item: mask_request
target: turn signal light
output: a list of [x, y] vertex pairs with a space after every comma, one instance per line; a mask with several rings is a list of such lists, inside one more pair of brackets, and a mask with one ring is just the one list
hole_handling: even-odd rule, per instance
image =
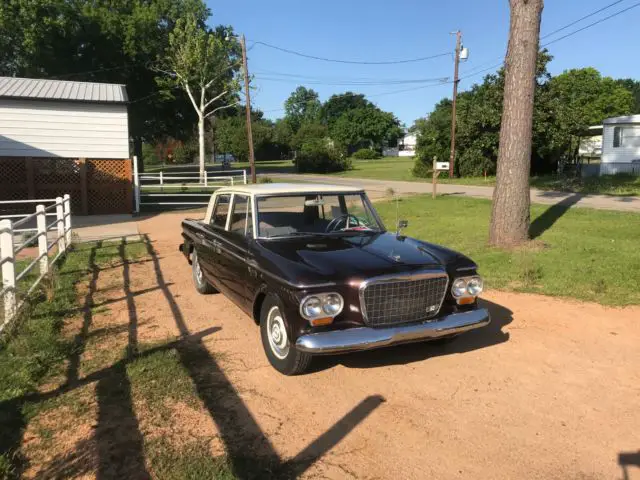
[[314, 319], [309, 321], [312, 326], [323, 326], [328, 325], [332, 323], [334, 319], [334, 317], [322, 317], [324, 318], [320, 318]]
[[462, 297], [457, 299], [457, 303], [460, 305], [464, 305], [471, 304], [475, 302], [475, 297]]

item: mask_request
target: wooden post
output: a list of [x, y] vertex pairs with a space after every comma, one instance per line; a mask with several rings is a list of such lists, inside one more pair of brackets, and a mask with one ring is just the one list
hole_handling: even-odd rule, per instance
[[252, 133], [251, 116], [251, 106], [248, 69], [247, 62], [245, 38], [243, 34], [241, 38], [242, 55], [244, 75], [245, 91], [247, 132], [249, 152], [249, 159], [251, 171], [251, 175], [252, 183], [257, 183], [256, 177], [255, 164], [254, 149]]
[[39, 264], [39, 271], [41, 275], [47, 274], [49, 270], [48, 259], [48, 247], [46, 223], [46, 214], [44, 205], [36, 205], [37, 218], [36, 216], [38, 237], [38, 250], [41, 257]]
[[4, 324], [0, 325], [0, 332], [7, 323], [13, 319], [16, 309], [16, 302], [15, 289], [16, 285], [15, 274], [15, 259], [13, 243], [13, 232], [11, 220], [5, 220], [0, 220], [0, 257], [3, 261], [1, 266], [2, 276], [2, 283], [4, 310]]
[[140, 184], [138, 166], [138, 161], [137, 156], [133, 156], [133, 184], [134, 204], [135, 208], [134, 209], [134, 213], [138, 214], [140, 211]]
[[78, 160], [79, 164], [80, 185], [81, 207], [81, 215], [89, 215], [88, 191], [87, 176], [87, 171], [86, 158], [81, 158]]
[[437, 169], [436, 167], [437, 161], [437, 157], [435, 156], [433, 157], [432, 172], [432, 198], [434, 199], [436, 198], [437, 184], [437, 179], [440, 173]]
[[64, 214], [63, 201], [62, 197], [56, 197], [56, 217], [57, 233], [58, 241], [57, 239], [58, 247], [58, 253], [63, 252], [61, 253], [66, 253], [66, 245], [64, 227]]
[[31, 157], [25, 157], [26, 174], [27, 188], [28, 193], [27, 198], [30, 199], [36, 199], [35, 179], [34, 164], [34, 159]]
[[71, 244], [72, 238], [71, 214], [70, 195], [66, 193], [63, 197], [64, 226], [66, 247], [68, 248]]

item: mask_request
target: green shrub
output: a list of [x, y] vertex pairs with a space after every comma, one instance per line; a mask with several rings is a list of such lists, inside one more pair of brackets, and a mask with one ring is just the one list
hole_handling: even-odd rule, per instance
[[197, 143], [193, 141], [188, 141], [184, 143], [175, 147], [173, 151], [173, 162], [177, 164], [186, 164], [193, 163], [195, 159], [199, 152], [199, 149]]
[[145, 165], [154, 165], [162, 163], [162, 162], [158, 155], [156, 150], [153, 145], [146, 143], [142, 143], [142, 151], [143, 161]]
[[314, 139], [302, 145], [296, 159], [296, 163], [297, 171], [303, 173], [326, 173], [344, 171], [352, 168], [352, 163], [350, 159], [346, 157], [345, 153], [338, 148], [329, 144], [326, 140]]
[[263, 176], [262, 176], [258, 178], [258, 183], [267, 184], [273, 183], [273, 182], [272, 178]]
[[369, 148], [362, 148], [353, 153], [352, 157], [356, 159], [366, 160], [369, 159], [377, 159], [381, 158], [381, 156], [376, 150]]

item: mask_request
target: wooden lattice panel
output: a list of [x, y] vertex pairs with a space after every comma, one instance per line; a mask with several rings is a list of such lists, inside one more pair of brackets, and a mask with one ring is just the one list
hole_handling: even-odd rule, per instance
[[64, 158], [35, 158], [31, 160], [34, 162], [34, 178], [36, 186], [42, 188], [47, 186], [68, 185], [80, 185], [80, 167], [76, 159]]
[[18, 200], [27, 198], [27, 176], [24, 158], [0, 157], [0, 200]]
[[131, 162], [127, 160], [115, 159], [92, 159], [87, 161], [87, 178], [89, 205], [89, 210], [91, 214], [108, 213], [131, 213], [132, 207]]

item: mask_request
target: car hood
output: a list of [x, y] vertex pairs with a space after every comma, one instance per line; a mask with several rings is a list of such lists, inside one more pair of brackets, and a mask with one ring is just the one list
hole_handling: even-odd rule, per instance
[[415, 270], [429, 268], [445, 269], [452, 275], [459, 269], [469, 271], [475, 268], [475, 264], [468, 258], [461, 254], [441, 246], [390, 233], [373, 234], [367, 233], [362, 235], [325, 237], [299, 237], [284, 239], [258, 240], [256, 252], [261, 258], [260, 264], [273, 274], [291, 283], [298, 284], [339, 283], [381, 275], [408, 272]]

